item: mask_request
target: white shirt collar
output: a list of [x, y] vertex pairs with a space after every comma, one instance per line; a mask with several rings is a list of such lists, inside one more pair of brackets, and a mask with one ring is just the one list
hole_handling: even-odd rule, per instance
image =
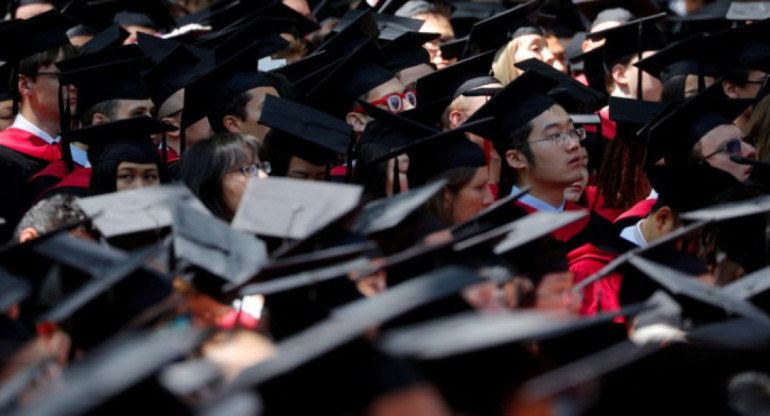
[[58, 143], [60, 139], [60, 136], [52, 137], [35, 125], [29, 121], [20, 114], [18, 114], [15, 119], [13, 124], [11, 127], [20, 129], [30, 133], [39, 137], [45, 141], [50, 144]]
[[83, 167], [90, 168], [91, 166], [87, 156], [87, 152], [73, 144], [70, 144], [70, 148], [72, 159], [74, 162]]
[[648, 243], [645, 238], [643, 234], [641, 229], [641, 225], [643, 220], [639, 220], [636, 224], [625, 228], [620, 232], [620, 237], [634, 244], [639, 247], [644, 248], [648, 246]]
[[645, 199], [658, 199], [658, 194], [656, 190], [655, 189], [651, 189], [651, 191], [647, 198]]
[[[554, 207], [545, 202], [538, 199], [528, 193], [520, 198], [519, 201], [524, 204], [533, 208], [538, 211], [551, 212], [563, 212], [564, 210], [566, 201], [564, 199], [559, 207]], [[514, 186], [512, 190], [512, 195], [521, 191], [518, 187]]]

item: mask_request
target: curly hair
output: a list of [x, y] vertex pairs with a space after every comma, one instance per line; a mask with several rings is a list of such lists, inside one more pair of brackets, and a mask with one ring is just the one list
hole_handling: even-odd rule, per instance
[[645, 198], [650, 190], [650, 184], [643, 170], [646, 151], [646, 144], [640, 140], [634, 140], [617, 137], [608, 145], [597, 179], [597, 186], [604, 200], [604, 208], [627, 209]]

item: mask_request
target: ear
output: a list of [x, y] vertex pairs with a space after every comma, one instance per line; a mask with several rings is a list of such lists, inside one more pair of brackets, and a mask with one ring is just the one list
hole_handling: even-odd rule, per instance
[[723, 90], [725, 95], [732, 99], [736, 99], [739, 98], [737, 89], [739, 89], [737, 85], [729, 81], [723, 79], [722, 84]]
[[39, 234], [35, 228], [31, 227], [27, 227], [22, 230], [20, 234], [19, 240], [20, 244], [34, 239], [38, 237], [40, 235]]
[[168, 140], [169, 139], [175, 140], [179, 139], [180, 133], [180, 125], [175, 118], [171, 117], [165, 117], [161, 119], [162, 122], [177, 128], [177, 130], [165, 133]]
[[20, 95], [24, 96], [28, 96], [32, 94], [32, 83], [33, 83], [32, 79], [28, 77], [23, 75], [18, 75], [18, 90]]
[[529, 163], [525, 155], [521, 151], [512, 149], [505, 152], [505, 159], [507, 163], [511, 168], [519, 170], [527, 168]]
[[96, 112], [92, 117], [92, 125], [94, 125], [103, 124], [111, 121], [108, 117], [101, 113]]
[[611, 71], [611, 75], [615, 84], [621, 86], [628, 86], [629, 82], [628, 81], [627, 71], [627, 67], [621, 64], [617, 64], [613, 66]]
[[365, 119], [365, 115], [357, 112], [349, 112], [346, 116], [346, 123], [352, 126], [355, 133], [359, 134], [363, 133], [368, 120]]
[[443, 186], [441, 191], [442, 203], [443, 207], [445, 210], [445, 212], [451, 212], [452, 206], [452, 197], [450, 189], [446, 186]]
[[465, 120], [465, 115], [461, 112], [457, 110], [454, 110], [450, 112], [449, 116], [449, 120], [450, 128], [454, 129], [461, 125]]
[[655, 219], [655, 228], [659, 235], [665, 234], [669, 232], [673, 228], [674, 220], [674, 214], [668, 206], [664, 206], [657, 210], [654, 217]]
[[225, 128], [228, 132], [237, 133], [241, 133], [240, 120], [237, 116], [231, 115], [225, 115], [222, 121]]

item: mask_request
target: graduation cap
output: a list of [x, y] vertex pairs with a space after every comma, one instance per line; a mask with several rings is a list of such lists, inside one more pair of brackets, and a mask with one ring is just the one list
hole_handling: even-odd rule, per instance
[[56, 64], [60, 71], [60, 84], [73, 84], [78, 90], [78, 113], [83, 114], [98, 104], [110, 100], [144, 100], [150, 98], [150, 94], [142, 79], [141, 72], [151, 67], [151, 60], [142, 53], [135, 45], [96, 52], [62, 61]]
[[152, 398], [152, 409], [170, 412], [191, 412], [190, 408], [172, 397], [153, 381], [153, 376], [170, 363], [180, 360], [200, 346], [205, 338], [205, 332], [191, 328], [173, 328], [165, 331], [127, 332], [119, 335], [90, 353], [83, 359], [71, 365], [62, 375], [62, 384], [48, 390], [41, 396], [16, 409], [12, 414], [42, 415], [55, 413], [64, 416], [103, 412], [134, 411], [146, 410], [148, 403], [142, 399]]
[[140, 26], [145, 27], [159, 31], [168, 30], [175, 27], [176, 23], [162, 1], [158, 0], [95, 0], [87, 2], [88, 7], [106, 16], [111, 16], [114, 22], [126, 26]]
[[[558, 86], [549, 91], [549, 95], [558, 97], [557, 100], [569, 113], [591, 113], [597, 111], [603, 106], [604, 96], [596, 91], [582, 84], [571, 77], [559, 71], [547, 64], [539, 60], [533, 58], [515, 64], [516, 67], [525, 71], [535, 71], [542, 75], [555, 80], [559, 82]], [[567, 101], [572, 101], [573, 105], [566, 105]]]
[[455, 238], [459, 240], [508, 222], [519, 217], [522, 213], [516, 209], [514, 202], [529, 192], [530, 187], [525, 187], [518, 192], [511, 194], [494, 202], [494, 203], [471, 218], [462, 223], [454, 225], [450, 229]]
[[116, 48], [122, 46], [124, 42], [130, 35], [127, 31], [118, 25], [116, 23], [93, 36], [93, 38], [81, 47], [81, 53], [85, 55], [112, 48]]
[[444, 179], [411, 190], [392, 197], [373, 201], [366, 205], [358, 217], [353, 227], [353, 230], [363, 235], [371, 235], [391, 228], [396, 226], [438, 192], [445, 186], [448, 180]]
[[378, 86], [383, 84], [394, 78], [394, 74], [381, 66], [382, 56], [375, 40], [369, 39], [362, 44], [345, 58], [320, 81], [316, 87], [306, 93], [306, 98], [310, 105], [336, 116], [342, 117], [352, 106], [355, 100]]
[[323, 51], [318, 52], [307, 56], [280, 68], [275, 69], [270, 72], [278, 73], [284, 76], [293, 83], [298, 83], [309, 74], [316, 71], [320, 68], [324, 68], [337, 61], [337, 58], [331, 53]]
[[530, 0], [494, 16], [476, 23], [472, 26], [463, 56], [467, 57], [492, 50], [496, 50], [511, 40], [524, 35], [545, 35], [543, 29], [535, 23], [538, 11], [542, 6], [544, 0]]
[[753, 21], [767, 19], [770, 15], [770, 2], [764, 1], [745, 0], [741, 1], [731, 1], [725, 18], [729, 20], [746, 21]]
[[498, 82], [493, 76], [489, 75], [495, 52], [490, 51], [466, 59], [423, 77], [417, 83], [418, 107], [445, 100], [450, 102], [464, 93], [482, 85]]
[[236, 231], [220, 220], [208, 214], [184, 204], [178, 204], [173, 207], [173, 249], [175, 258], [193, 266], [196, 271], [192, 281], [196, 288], [219, 298], [225, 293], [224, 286], [237, 286], [256, 276], [268, 261], [266, 245], [254, 236]]
[[689, 310], [694, 315], [701, 311], [706, 315], [713, 313], [714, 309], [753, 320], [765, 327], [770, 328], [770, 317], [753, 305], [729, 294], [720, 289], [701, 282], [688, 275], [638, 256], [630, 258], [628, 262], [668, 292], [693, 302], [684, 306], [685, 311]]
[[7, 39], [14, 39], [14, 42], [6, 42], [0, 48], [0, 53], [8, 61], [17, 63], [22, 59], [38, 53], [48, 51], [69, 44], [69, 40], [66, 34], [66, 30], [77, 23], [55, 10], [51, 10], [26, 20], [11, 21], [0, 26], [0, 36]]
[[681, 40], [697, 34], [712, 34], [727, 30], [733, 27], [732, 22], [725, 18], [725, 11], [717, 10], [707, 10], [723, 2], [713, 2], [702, 7], [694, 12], [684, 16], [673, 15], [669, 17], [667, 28], [667, 33], [670, 40]]
[[[451, 4], [454, 8], [451, 14], [450, 21], [456, 37], [466, 37], [472, 29], [473, 24], [503, 12], [508, 8], [502, 3], [484, 2], [458, 1]], [[457, 57], [463, 52], [460, 50]], [[443, 58], [448, 56], [442, 53]]]
[[732, 125], [734, 119], [744, 111], [755, 100], [743, 99], [723, 99], [718, 97], [721, 92], [721, 83], [717, 83], [678, 106], [671, 107], [662, 113], [645, 128], [649, 128], [649, 153], [647, 159], [648, 163], [654, 163], [661, 157], [665, 158], [667, 164], [682, 164], [687, 160], [687, 156], [698, 141], [711, 130], [721, 125]]
[[66, 32], [69, 37], [82, 36], [94, 36], [107, 29], [113, 24], [112, 19], [86, 6], [86, 1], [82, 0], [71, 0], [61, 8], [61, 13], [79, 22], [79, 24], [71, 28]]
[[457, 59], [459, 62], [466, 47], [468, 36], [464, 36], [443, 42], [438, 45], [442, 53], [442, 57], [448, 60]]
[[318, 51], [327, 51], [339, 56], [344, 56], [356, 50], [365, 42], [378, 39], [381, 34], [373, 13], [369, 11], [351, 10], [346, 13], [343, 19], [348, 16], [349, 22], [335, 34], [329, 37], [318, 47]]
[[268, 178], [249, 182], [241, 203], [232, 222], [233, 228], [265, 236], [294, 239], [304, 239], [350, 211], [357, 206], [362, 190], [359, 186], [328, 183], [319, 183], [281, 178]]
[[495, 95], [469, 118], [466, 123], [476, 121], [488, 117], [494, 117], [494, 123], [470, 130], [479, 135], [494, 142], [506, 138], [509, 134], [525, 125], [557, 103], [546, 93], [558, 85], [557, 81], [543, 76], [536, 72], [527, 71], [510, 83], [500, 92]]
[[587, 37], [594, 40], [601, 39], [605, 39], [605, 43], [603, 47], [603, 58], [604, 64], [608, 71], [611, 71], [612, 66], [625, 57], [632, 55], [637, 55], [640, 59], [643, 52], [648, 51], [656, 51], [662, 49], [666, 46], [664, 35], [655, 24], [665, 17], [665, 13], [655, 15], [632, 21], [616, 27], [597, 32], [589, 33]]
[[770, 42], [767, 41], [767, 37], [770, 32], [770, 21], [764, 19], [751, 24], [738, 27], [711, 35], [709, 39], [709, 46], [723, 53], [715, 55], [720, 71], [725, 72], [733, 70], [761, 70], [765, 72], [770, 72]]
[[662, 103], [631, 99], [616, 97], [609, 97], [609, 119], [615, 122], [617, 127], [617, 138], [624, 139], [638, 139], [646, 141], [646, 138], [637, 135], [638, 131], [665, 110], [669, 105]]
[[[705, 75], [717, 78], [719, 74], [715, 66], [708, 57], [708, 53], [713, 46], [703, 34], [697, 34], [667, 47], [646, 58], [639, 60], [634, 65], [657, 78], [664, 84], [674, 76], [683, 75], [697, 75], [701, 81]], [[699, 87], [700, 92], [706, 85]]]
[[131, 234], [144, 231], [161, 229], [172, 225], [172, 209], [175, 203], [182, 202], [191, 206], [202, 212], [208, 212], [203, 205], [183, 184], [169, 184], [133, 190], [78, 199], [78, 205], [89, 217], [93, 218], [93, 226], [106, 238]]
[[495, 347], [504, 344], [554, 338], [595, 326], [609, 323], [619, 316], [631, 312], [627, 310], [617, 313], [600, 314], [594, 317], [576, 318], [553, 312], [523, 311], [494, 314], [483, 314], [472, 312], [455, 315], [391, 331], [383, 335], [379, 344], [386, 352], [398, 356], [405, 356], [420, 360], [437, 360]]
[[319, 111], [288, 100], [267, 95], [258, 123], [272, 128], [269, 146], [276, 146], [302, 159], [317, 165], [326, 165], [334, 161], [337, 155], [343, 155], [347, 154], [353, 135], [352, 127], [346, 123]]
[[635, 1], [601, 0], [574, 0], [573, 3], [577, 8], [589, 21], [594, 22], [600, 12], [608, 9], [617, 8], [623, 8], [628, 10], [632, 15], [642, 17], [650, 16], [655, 14], [660, 13], [660, 7], [654, 1], [646, 0]]
[[149, 90], [157, 110], [176, 92], [186, 87], [204, 72], [214, 66], [214, 59], [213, 54], [208, 54], [197, 55], [191, 51], [189, 46], [179, 44], [166, 57], [161, 60], [149, 71], [144, 76], [144, 80]]
[[333, 32], [339, 33], [347, 28], [352, 24], [361, 24], [360, 20], [364, 14], [370, 13], [373, 18], [379, 33], [376, 37], [385, 41], [392, 41], [410, 32], [417, 33], [424, 23], [423, 20], [380, 13], [374, 13], [364, 10], [350, 10], [342, 17], [333, 30]]
[[386, 58], [383, 66], [390, 71], [394, 73], [398, 73], [402, 70], [423, 64], [430, 65], [430, 56], [427, 50], [422, 45], [439, 37], [440, 35], [436, 33], [412, 32], [407, 32], [382, 47], [382, 51]]

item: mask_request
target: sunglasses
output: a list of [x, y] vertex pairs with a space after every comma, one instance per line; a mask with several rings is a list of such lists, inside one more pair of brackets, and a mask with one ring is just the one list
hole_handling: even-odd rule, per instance
[[747, 141], [751, 137], [747, 136], [740, 139], [734, 138], [730, 140], [723, 144], [720, 148], [713, 152], [703, 157], [704, 160], [708, 159], [720, 153], [726, 153], [729, 155], [735, 155], [740, 153], [742, 148], [743, 143]]
[[[377, 106], [384, 104], [391, 113], [398, 113], [404, 110], [404, 101], [406, 101], [413, 106], [417, 106], [417, 98], [416, 91], [412, 90], [408, 90], [401, 93], [394, 93], [377, 100], [369, 102], [370, 105]], [[361, 106], [353, 108], [353, 112], [365, 113], [365, 109]]]

